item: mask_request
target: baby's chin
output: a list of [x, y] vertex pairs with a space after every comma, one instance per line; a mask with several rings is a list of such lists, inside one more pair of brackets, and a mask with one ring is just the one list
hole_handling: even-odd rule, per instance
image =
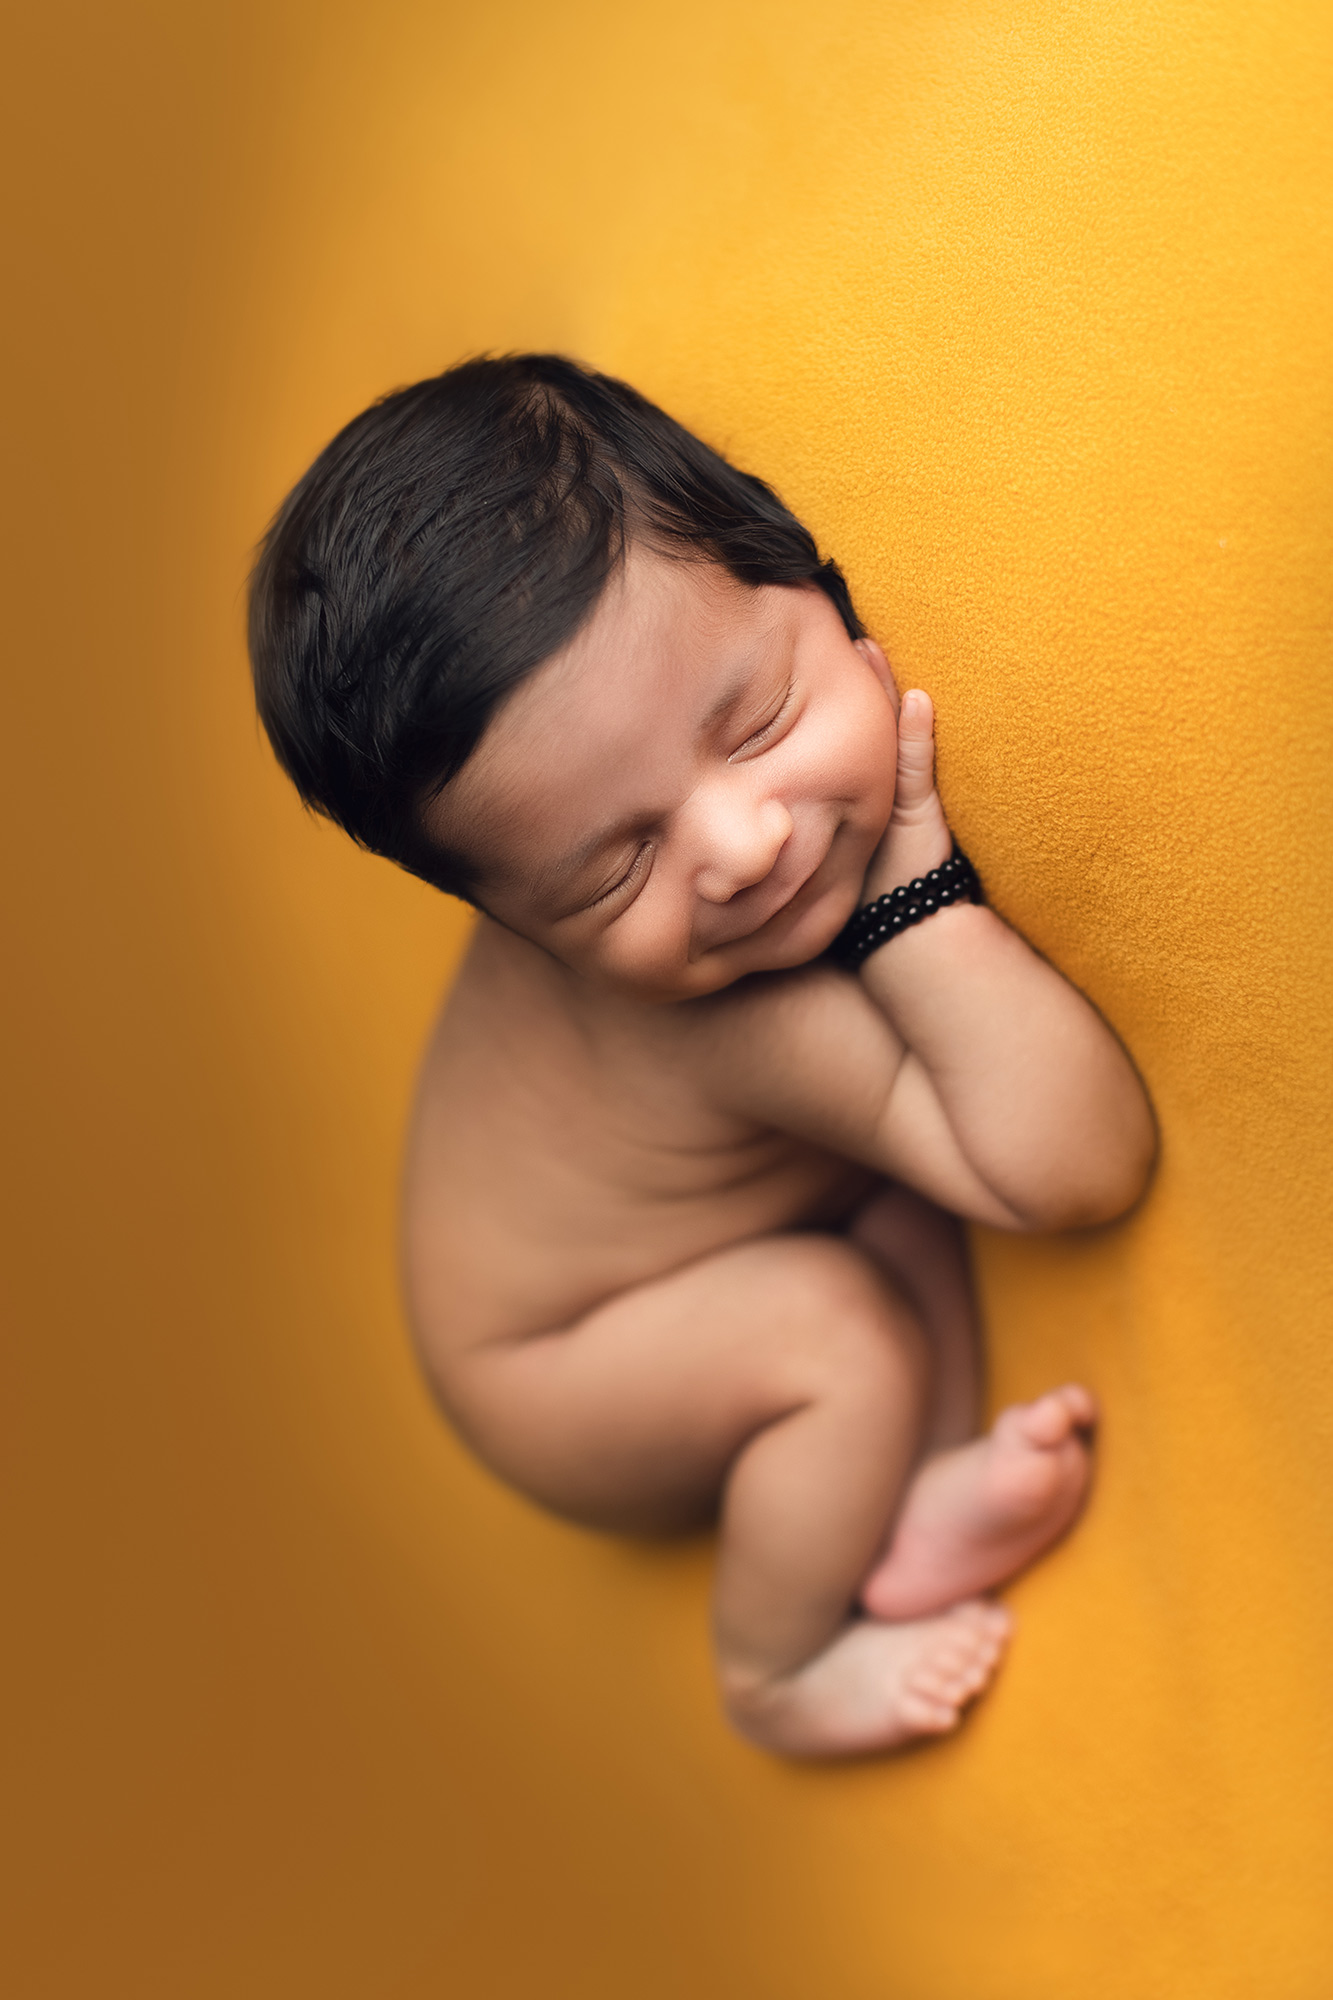
[[749, 974], [793, 970], [820, 958], [836, 938], [855, 908], [860, 884], [858, 880], [824, 892], [815, 904], [801, 912], [796, 922], [783, 923], [783, 913], [750, 937], [723, 948], [717, 956], [734, 962], [723, 983], [730, 983]]

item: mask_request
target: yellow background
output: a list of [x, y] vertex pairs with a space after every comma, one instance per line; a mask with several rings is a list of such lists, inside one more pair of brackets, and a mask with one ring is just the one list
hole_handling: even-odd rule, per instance
[[[73, 3], [19, 22], [7, 65], [7, 427], [20, 449], [6, 481], [6, 1055], [12, 1059], [7, 1419], [5, 1995], [388, 2000], [732, 2000], [1317, 2000], [1333, 1980], [1330, 1230], [1329, 93], [1333, 14], [1321, 0], [691, 0]], [[1096, 997], [1141, 1062], [1163, 1121], [1162, 1172], [1134, 1222], [1084, 1239], [980, 1246], [998, 1395], [1085, 1374], [1108, 1408], [1097, 1499], [1078, 1537], [1013, 1593], [1021, 1634], [1004, 1680], [954, 1743], [853, 1769], [787, 1769], [729, 1738], [714, 1715], [705, 1644], [706, 1550], [622, 1547], [546, 1522], [463, 1460], [413, 1376], [395, 1304], [392, 1183], [414, 1057], [464, 930], [457, 910], [303, 816], [255, 732], [239, 634], [246, 551], [308, 456], [371, 396], [484, 346], [565, 348], [624, 374], [781, 490], [846, 564], [863, 610], [904, 674], [937, 695], [946, 801], [999, 906]]]

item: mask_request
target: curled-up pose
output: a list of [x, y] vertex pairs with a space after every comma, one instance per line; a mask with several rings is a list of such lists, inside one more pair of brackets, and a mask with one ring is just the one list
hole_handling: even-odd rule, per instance
[[917, 690], [899, 700], [884, 654], [859, 624], [840, 574], [776, 498], [622, 385], [550, 356], [470, 363], [368, 410], [331, 444], [282, 508], [255, 572], [251, 639], [261, 711], [276, 750], [305, 797], [361, 839], [483, 913], [423, 1067], [406, 1180], [407, 1283], [422, 1361], [450, 1418], [487, 1465], [553, 1511], [604, 1529], [657, 1534], [717, 1521], [716, 1645], [723, 1702], [741, 1732], [788, 1755], [834, 1756], [883, 1750], [950, 1729], [997, 1669], [1008, 1628], [990, 1594], [1064, 1534], [1085, 1498], [1095, 1406], [1085, 1387], [1059, 1384], [978, 1436], [977, 1349], [959, 1216], [1014, 1230], [1056, 1230], [1114, 1218], [1141, 1192], [1154, 1152], [1151, 1116], [1129, 1059], [1090, 1004], [983, 903], [934, 790], [932, 704]]

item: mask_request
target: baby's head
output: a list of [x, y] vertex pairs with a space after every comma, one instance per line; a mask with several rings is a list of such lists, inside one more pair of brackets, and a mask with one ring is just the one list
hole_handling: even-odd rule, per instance
[[285, 502], [264, 544], [252, 582], [250, 638], [260, 713], [277, 755], [305, 798], [359, 840], [443, 889], [462, 895], [578, 972], [657, 998], [693, 998], [752, 972], [800, 965], [822, 951], [849, 915], [893, 802], [896, 696], [881, 652], [862, 632], [841, 574], [765, 484], [737, 470], [628, 387], [551, 355], [471, 361], [373, 405], [331, 442]]

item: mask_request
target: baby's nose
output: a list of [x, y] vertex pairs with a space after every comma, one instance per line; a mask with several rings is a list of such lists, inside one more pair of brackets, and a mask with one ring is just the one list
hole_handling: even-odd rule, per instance
[[787, 808], [777, 799], [756, 800], [733, 794], [710, 800], [701, 828], [704, 859], [696, 877], [697, 892], [706, 901], [721, 904], [766, 879], [791, 834], [793, 823]]

